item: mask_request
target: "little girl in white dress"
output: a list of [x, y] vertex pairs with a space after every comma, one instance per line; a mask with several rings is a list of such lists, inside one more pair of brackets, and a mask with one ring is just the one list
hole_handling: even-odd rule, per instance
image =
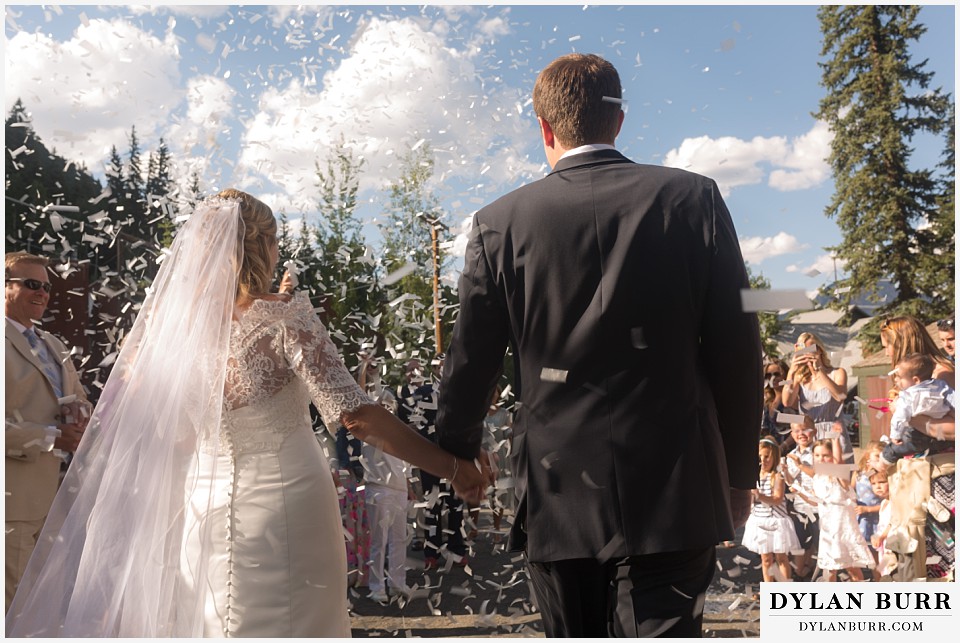
[[[820, 537], [817, 561], [827, 583], [837, 581], [837, 572], [842, 569], [846, 570], [851, 580], [859, 582], [865, 580], [861, 568], [873, 569], [876, 565], [873, 555], [858, 526], [856, 511], [856, 495], [846, 478], [816, 472], [813, 466], [798, 463], [801, 469], [813, 476], [813, 490], [818, 506], [820, 526]], [[815, 466], [839, 463], [841, 450], [839, 438], [820, 439], [815, 443], [813, 453]]]
[[744, 547], [761, 556], [763, 580], [767, 582], [793, 580], [788, 554], [802, 549], [784, 502], [784, 480], [778, 469], [780, 462], [780, 448], [769, 436], [760, 440], [758, 452], [760, 464], [757, 488], [753, 490], [753, 502], [750, 515], [746, 523], [742, 543]]

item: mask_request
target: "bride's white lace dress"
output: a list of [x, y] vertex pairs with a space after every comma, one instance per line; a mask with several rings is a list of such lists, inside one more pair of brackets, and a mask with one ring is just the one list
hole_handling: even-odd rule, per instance
[[[190, 606], [201, 592], [205, 607], [204, 636], [287, 637], [349, 636], [344, 538], [335, 488], [329, 467], [311, 428], [308, 405], [312, 398], [328, 427], [335, 427], [342, 413], [371, 402], [349, 374], [305, 294], [299, 293], [289, 301], [256, 300], [232, 325], [225, 388], [225, 409], [217, 443], [208, 445], [199, 455], [200, 482], [190, 495], [181, 566], [207, 563], [205, 574], [182, 568], [181, 601]], [[190, 578], [204, 578], [199, 587]]]

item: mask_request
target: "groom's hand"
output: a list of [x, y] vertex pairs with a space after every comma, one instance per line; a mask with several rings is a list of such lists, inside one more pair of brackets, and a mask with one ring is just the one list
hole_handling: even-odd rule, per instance
[[482, 466], [477, 460], [471, 462], [461, 459], [457, 474], [451, 482], [457, 496], [463, 499], [469, 507], [477, 507], [485, 497], [487, 485], [485, 481], [486, 477], [482, 470]]
[[745, 524], [750, 514], [752, 502], [752, 490], [747, 490], [731, 488], [729, 489], [731, 512], [735, 531]]

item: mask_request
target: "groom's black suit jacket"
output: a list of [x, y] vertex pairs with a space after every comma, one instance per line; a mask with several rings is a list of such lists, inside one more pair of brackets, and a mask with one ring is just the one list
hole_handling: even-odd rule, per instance
[[497, 200], [477, 213], [459, 284], [460, 311], [445, 364], [438, 418], [439, 445], [461, 456], [474, 457], [480, 448], [482, 421], [508, 345], [513, 346], [518, 400], [513, 451], [519, 508], [512, 535], [514, 548], [526, 546], [528, 559], [537, 562], [582, 558], [608, 558], [707, 547], [734, 537], [727, 487], [754, 488], [757, 471], [757, 446], [762, 404], [761, 350], [756, 315], [741, 312], [740, 290], [749, 284], [731, 218], [713, 180], [682, 170], [635, 164], [614, 150], [599, 150], [560, 159], [552, 173]]

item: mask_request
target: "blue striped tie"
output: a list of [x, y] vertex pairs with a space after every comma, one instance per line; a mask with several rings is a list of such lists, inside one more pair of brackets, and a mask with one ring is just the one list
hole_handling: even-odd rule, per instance
[[63, 397], [61, 375], [60, 369], [53, 362], [45, 344], [40, 341], [34, 329], [32, 327], [22, 331], [30, 345], [34, 353], [38, 358], [43, 366], [44, 372], [51, 383], [58, 398]]

